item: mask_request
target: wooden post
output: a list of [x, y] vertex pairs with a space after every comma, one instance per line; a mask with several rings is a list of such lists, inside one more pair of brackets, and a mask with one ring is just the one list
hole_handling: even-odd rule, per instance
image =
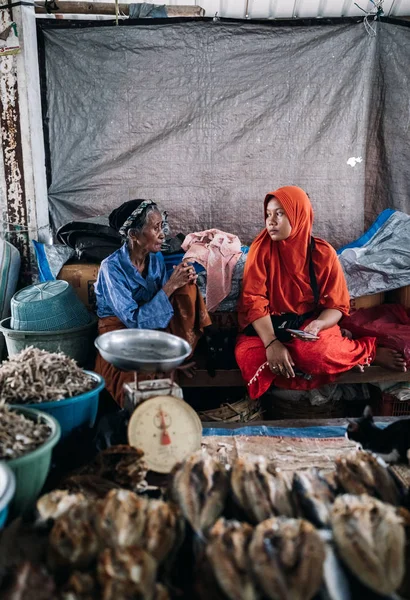
[[[32, 266], [32, 256], [31, 239], [50, 241], [44, 150], [37, 54], [36, 28], [34, 7], [29, 6], [19, 6], [0, 11], [0, 30], [3, 31], [10, 22], [16, 23], [21, 51], [17, 54], [0, 56], [0, 185], [1, 207], [1, 236], [16, 246], [20, 253], [22, 264], [21, 278], [24, 283], [31, 282]], [[0, 6], [5, 4], [5, 0], [0, 0]]]

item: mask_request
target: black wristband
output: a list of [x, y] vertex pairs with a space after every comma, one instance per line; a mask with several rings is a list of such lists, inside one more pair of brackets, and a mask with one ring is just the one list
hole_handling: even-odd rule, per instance
[[278, 338], [274, 338], [274, 339], [269, 342], [269, 343], [265, 348], [265, 350], [269, 348], [275, 341], [278, 341]]

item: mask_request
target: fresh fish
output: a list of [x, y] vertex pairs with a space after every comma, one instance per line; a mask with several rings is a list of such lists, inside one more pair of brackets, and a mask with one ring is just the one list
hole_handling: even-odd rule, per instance
[[388, 595], [397, 590], [403, 579], [405, 568], [405, 533], [402, 519], [397, 513], [395, 508], [367, 495], [354, 496], [346, 493], [336, 499], [332, 511], [331, 519], [335, 543], [339, 554], [352, 573], [366, 586], [378, 593]]
[[107, 548], [99, 555], [97, 569], [98, 580], [102, 589], [102, 593], [101, 600], [123, 600], [131, 598], [138, 598], [138, 600], [155, 600], [156, 591], [155, 584], [157, 572], [157, 564], [154, 558], [150, 554], [138, 547], [133, 546], [129, 547], [120, 547], [113, 549]]
[[305, 518], [312, 522], [317, 528], [325, 528], [330, 526], [330, 518], [331, 506], [336, 494], [336, 490], [331, 488], [328, 482], [317, 468], [312, 468], [304, 471], [295, 472], [293, 477], [292, 492], [301, 517]]
[[319, 534], [310, 522], [300, 519], [287, 519], [283, 517], [269, 519], [261, 523], [256, 527], [249, 549], [249, 558], [257, 581], [267, 598], [271, 600], [311, 600], [319, 590], [322, 582], [325, 557], [325, 545]]
[[401, 494], [397, 485], [386, 466], [380, 459], [368, 452], [362, 451], [352, 452], [343, 457], [338, 457], [335, 462], [337, 480], [342, 489], [347, 493], [354, 494], [368, 494], [392, 505], [399, 505], [401, 500]]
[[215, 577], [220, 587], [230, 600], [255, 600], [259, 597], [253, 582], [248, 553], [249, 545], [252, 537], [253, 529], [249, 524], [236, 521], [226, 521], [221, 517], [211, 530], [209, 541], [206, 548], [206, 554]]
[[291, 495], [291, 481], [289, 476], [278, 470], [262, 456], [254, 457], [249, 456], [236, 459], [233, 465], [231, 476], [231, 487], [235, 501], [243, 510], [251, 521], [256, 524], [268, 518], [276, 515], [293, 516], [294, 512]]
[[193, 530], [201, 536], [213, 525], [222, 513], [224, 508], [229, 488], [229, 480], [226, 467], [210, 456], [201, 451], [193, 454], [183, 462], [176, 465], [171, 475], [170, 493], [171, 497], [180, 508], [184, 517], [190, 524]]

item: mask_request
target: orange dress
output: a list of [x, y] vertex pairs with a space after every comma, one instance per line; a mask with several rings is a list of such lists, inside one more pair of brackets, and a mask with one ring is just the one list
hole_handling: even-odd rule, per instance
[[[335, 251], [327, 242], [319, 238], [314, 238], [314, 249], [311, 251], [311, 236], [313, 221], [313, 210], [307, 194], [297, 186], [286, 186], [267, 195], [264, 202], [265, 216], [267, 204], [273, 195], [281, 202], [292, 227], [290, 237], [281, 241], [273, 241], [265, 228], [255, 239], [250, 249], [245, 267], [241, 297], [238, 304], [239, 325], [242, 331], [256, 320], [264, 316], [291, 313], [298, 315], [313, 314], [302, 323], [301, 330], [325, 309], [335, 309], [347, 316], [349, 312], [349, 296], [343, 272]], [[272, 373], [268, 367], [265, 348], [259, 336], [238, 335], [235, 351], [236, 359], [248, 388], [251, 398], [257, 398], [267, 391], [273, 382], [278, 387], [293, 389], [313, 389], [335, 380], [339, 374], [359, 364], [366, 364], [372, 361], [375, 355], [375, 338], [368, 337], [357, 340], [350, 340], [343, 337], [338, 325], [320, 332], [318, 341], [308, 342], [296, 339], [285, 343], [295, 363], [295, 369], [312, 377], [307, 379], [299, 375], [291, 379]], [[318, 304], [315, 303], [309, 268], [311, 258], [319, 292]]]

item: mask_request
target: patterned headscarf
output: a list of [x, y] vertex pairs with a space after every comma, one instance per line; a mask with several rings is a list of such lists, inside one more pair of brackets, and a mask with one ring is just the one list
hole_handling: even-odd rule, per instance
[[136, 208], [126, 220], [122, 226], [119, 230], [120, 237], [126, 238], [129, 230], [133, 228], [139, 221], [141, 216], [148, 206], [157, 206], [156, 203], [151, 200], [145, 200]]

